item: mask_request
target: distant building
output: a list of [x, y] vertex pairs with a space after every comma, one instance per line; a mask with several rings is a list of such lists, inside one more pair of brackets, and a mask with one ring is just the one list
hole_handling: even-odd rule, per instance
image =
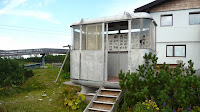
[[194, 63], [194, 68], [199, 70], [200, 72], [200, 0], [157, 0], [150, 3], [140, 7], [134, 10], [136, 11], [133, 12], [146, 12], [150, 14], [158, 25], [156, 28], [156, 50], [158, 58], [158, 63], [161, 64], [165, 62], [169, 64], [176, 64], [181, 62], [186, 63], [187, 63], [187, 61], [191, 59]]

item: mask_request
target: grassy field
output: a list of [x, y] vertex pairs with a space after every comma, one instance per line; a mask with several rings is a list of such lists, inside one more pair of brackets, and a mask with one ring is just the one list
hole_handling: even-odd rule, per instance
[[[59, 77], [58, 83], [55, 83], [56, 78], [59, 71], [59, 68], [53, 68], [53, 70], [50, 64], [47, 69], [37, 69], [33, 70], [35, 75], [31, 78], [25, 83], [20, 87], [14, 87], [5, 89], [1, 88], [0, 89], [0, 94], [1, 92], [0, 99], [0, 112], [63, 112], [70, 111], [68, 107], [67, 109], [65, 105], [64, 107], [64, 99], [67, 93], [71, 92], [72, 89], [74, 93], [75, 92], [80, 91], [80, 87], [71, 86], [62, 84], [62, 82], [67, 81], [61, 78], [63, 77]], [[76, 111], [83, 111], [80, 109]]]

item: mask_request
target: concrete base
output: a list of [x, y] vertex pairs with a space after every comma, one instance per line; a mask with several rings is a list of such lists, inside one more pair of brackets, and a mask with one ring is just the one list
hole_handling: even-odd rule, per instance
[[115, 82], [101, 81], [95, 81], [83, 80], [79, 80], [71, 79], [72, 82], [78, 84], [89, 87], [95, 88], [99, 88], [101, 86], [109, 88], [118, 88], [119, 89], [120, 88], [119, 83], [120, 82]]
[[92, 98], [93, 98], [96, 93], [96, 90], [97, 92], [98, 88], [96, 88], [84, 86], [77, 84], [74, 83], [70, 81], [65, 81], [67, 82], [62, 82], [67, 85], [77, 86], [81, 86], [81, 91], [78, 93], [76, 94], [84, 94], [86, 97], [86, 101], [89, 102], [90, 102]]

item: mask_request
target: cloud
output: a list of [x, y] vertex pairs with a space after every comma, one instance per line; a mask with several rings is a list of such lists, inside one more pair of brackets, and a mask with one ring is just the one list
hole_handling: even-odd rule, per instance
[[2, 9], [0, 10], [0, 14], [4, 14], [8, 11], [13, 9], [13, 8], [17, 7], [27, 1], [25, 0], [12, 0], [11, 2]]
[[3, 3], [3, 4], [7, 4], [8, 2], [8, 0], [4, 0]]
[[52, 3], [56, 1], [57, 0], [44, 0], [44, 5], [46, 6], [50, 3]]
[[[26, 16], [32, 17], [44, 20], [46, 20], [53, 23], [60, 24], [60, 22], [59, 22], [53, 18], [53, 17], [50, 13], [41, 11], [27, 10], [21, 10], [15, 9], [19, 6], [25, 4], [25, 2], [28, 0], [12, 0], [11, 2], [2, 9], [0, 11], [0, 15], [2, 14], [11, 15]], [[42, 6], [42, 4], [40, 1], [39, 5]]]
[[60, 22], [59, 22], [54, 19], [53, 18], [51, 14], [46, 12], [38, 11], [32, 11], [18, 10], [14, 10], [16, 11], [11, 11], [6, 13], [10, 15], [14, 15], [27, 16], [32, 17], [44, 20], [46, 20], [53, 23], [60, 24]]

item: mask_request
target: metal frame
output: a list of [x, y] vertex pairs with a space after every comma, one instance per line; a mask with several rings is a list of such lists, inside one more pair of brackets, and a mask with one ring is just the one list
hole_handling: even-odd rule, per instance
[[[186, 45], [166, 45], [166, 57], [186, 57]], [[177, 46], [184, 46], [185, 48], [185, 56], [175, 56], [175, 47]], [[167, 48], [168, 46], [172, 46], [173, 48], [173, 56], [167, 56]]]
[[[168, 27], [173, 26], [173, 14], [163, 14], [165, 15], [161, 15], [160, 18], [160, 27]], [[162, 23], [161, 18], [166, 16], [172, 16], [172, 25], [162, 25]]]
[[200, 23], [198, 24], [191, 24], [190, 21], [190, 15], [193, 14], [200, 14], [200, 11], [196, 11], [198, 12], [189, 12], [189, 25], [200, 25]]

